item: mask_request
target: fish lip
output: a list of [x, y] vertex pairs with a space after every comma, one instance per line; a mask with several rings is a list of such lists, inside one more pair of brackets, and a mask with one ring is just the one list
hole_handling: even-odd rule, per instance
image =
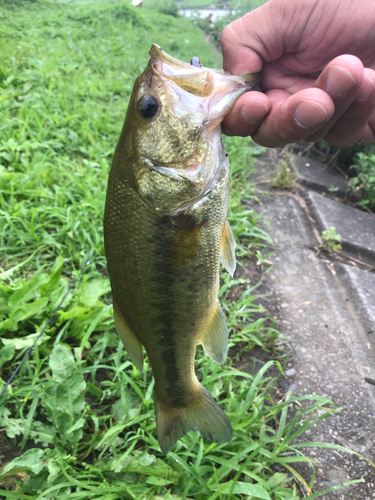
[[158, 58], [164, 62], [167, 63], [172, 64], [184, 69], [188, 69], [190, 71], [193, 69], [198, 69], [185, 62], [175, 58], [166, 52], [158, 45], [154, 43], [153, 43], [149, 52], [152, 58], [153, 57]]
[[[251, 73], [243, 75], [233, 75], [230, 73], [221, 69], [208, 68], [203, 66], [197, 67], [173, 57], [166, 52], [157, 44], [153, 43], [149, 52], [153, 68], [154, 66], [155, 59], [159, 59], [164, 63], [176, 66], [189, 72], [201, 72], [209, 71], [218, 75], [225, 75], [234, 81], [238, 81], [238, 83], [248, 83], [249, 90], [259, 84], [261, 77], [260, 73], [253, 74]], [[168, 78], [167, 74], [164, 75]]]

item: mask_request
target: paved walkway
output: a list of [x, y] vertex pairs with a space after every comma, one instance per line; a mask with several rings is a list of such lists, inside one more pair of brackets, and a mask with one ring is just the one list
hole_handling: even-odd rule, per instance
[[[343, 407], [342, 412], [321, 422], [304, 437], [303, 441], [325, 441], [348, 447], [375, 461], [375, 386], [364, 379], [375, 379], [375, 268], [375, 216], [345, 204], [348, 195], [343, 177], [338, 171], [307, 158], [292, 156], [292, 164], [296, 174], [295, 188], [289, 190], [271, 189], [265, 182], [271, 175], [278, 158], [275, 151], [269, 151], [268, 157], [259, 163], [259, 185], [273, 194], [261, 197], [262, 207], [273, 226], [267, 228], [277, 248], [273, 257], [273, 268], [265, 277], [265, 287], [274, 306], [278, 329], [291, 339], [292, 354], [286, 372], [287, 376], [282, 383], [284, 388], [293, 390], [296, 395], [315, 394], [331, 398], [338, 407]], [[363, 477], [365, 483], [324, 495], [324, 499], [363, 500], [375, 499], [375, 469], [366, 462], [352, 455], [343, 452], [306, 448], [305, 453], [317, 460], [317, 478], [315, 492], [348, 480]], [[336, 257], [317, 252], [316, 248], [321, 242], [321, 232], [334, 226], [343, 239], [343, 251]], [[329, 190], [330, 186], [338, 187], [333, 197]], [[312, 473], [302, 468], [305, 477]]]

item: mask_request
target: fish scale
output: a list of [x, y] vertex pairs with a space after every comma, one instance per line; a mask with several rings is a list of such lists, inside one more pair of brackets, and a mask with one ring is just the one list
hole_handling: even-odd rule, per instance
[[[200, 339], [207, 354], [216, 362], [223, 363], [226, 355], [228, 331], [218, 299], [220, 258], [233, 275], [235, 264], [234, 249], [235, 241], [226, 218], [229, 195], [229, 165], [227, 155], [220, 139], [220, 122], [237, 98], [250, 87], [254, 77], [249, 79], [226, 75], [217, 70], [191, 66], [172, 58], [154, 44], [150, 52], [151, 59], [143, 74], [136, 80], [122, 132], [116, 150], [109, 177], [104, 222], [105, 248], [113, 296], [116, 326], [131, 359], [138, 369], [142, 371], [144, 347], [155, 378], [155, 404], [158, 439], [162, 449], [166, 454], [181, 436], [193, 429], [198, 429], [205, 438], [218, 442], [230, 441], [231, 435], [230, 423], [224, 412], [195, 376], [194, 364], [197, 343]], [[142, 100], [147, 96], [147, 106], [143, 110]]]

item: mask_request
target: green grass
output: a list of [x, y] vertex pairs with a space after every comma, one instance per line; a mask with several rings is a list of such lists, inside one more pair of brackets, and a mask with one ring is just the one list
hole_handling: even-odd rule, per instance
[[[135, 77], [145, 68], [151, 43], [156, 42], [173, 55], [186, 60], [197, 54], [206, 66], [218, 66], [218, 58], [197, 28], [185, 19], [168, 17], [146, 9], [135, 10], [123, 4], [83, 6], [27, 2], [2, 5], [0, 39], [7, 50], [0, 53], [0, 104], [2, 118], [0, 140], [0, 239], [0, 390], [18, 364], [28, 347], [34, 344], [34, 350], [0, 401], [0, 470], [1, 498], [38, 500], [51, 499], [152, 499], [241, 500], [249, 498], [271, 500], [298, 499], [296, 482], [304, 481], [294, 469], [295, 461], [313, 463], [300, 452], [304, 444], [294, 440], [315, 423], [337, 412], [330, 400], [316, 396], [295, 398], [289, 393], [282, 402], [275, 402], [273, 388], [277, 381], [266, 374], [272, 364], [281, 370], [279, 362], [269, 362], [259, 373], [237, 369], [229, 357], [224, 368], [212, 363], [198, 347], [196, 369], [201, 381], [226, 410], [234, 429], [233, 441], [224, 445], [208, 443], [197, 433], [190, 433], [178, 442], [173, 452], [163, 457], [156, 439], [151, 370], [139, 373], [130, 362], [115, 331], [104, 256], [102, 222], [108, 168], [124, 117], [126, 106]], [[237, 239], [239, 263], [272, 244], [268, 234], [258, 228], [259, 216], [250, 206], [255, 197], [253, 185], [245, 178], [262, 148], [239, 138], [225, 138], [232, 165], [232, 195], [228, 216]], [[256, 284], [223, 275], [220, 296], [230, 329], [230, 344], [245, 351], [256, 345], [272, 350], [278, 336], [273, 320], [256, 299]], [[69, 292], [66, 301], [37, 343], [36, 338], [65, 293]], [[80, 282], [69, 291], [70, 285], [88, 260], [92, 261]]]

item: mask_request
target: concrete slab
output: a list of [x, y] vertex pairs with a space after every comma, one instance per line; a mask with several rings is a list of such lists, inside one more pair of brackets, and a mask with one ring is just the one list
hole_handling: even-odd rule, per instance
[[[349, 265], [340, 264], [338, 267], [339, 276], [348, 290], [362, 321], [366, 327], [368, 338], [368, 342], [372, 342], [375, 346], [375, 274]], [[373, 379], [375, 379], [375, 366]]]
[[[293, 155], [291, 158], [291, 165], [295, 170], [298, 181], [305, 186], [316, 191], [330, 193], [337, 196], [346, 197], [348, 196], [349, 192], [345, 178], [338, 170], [333, 167], [324, 164], [318, 161], [303, 156]], [[334, 191], [330, 191], [330, 187], [336, 188]]]
[[[323, 441], [346, 446], [375, 461], [375, 388], [364, 381], [365, 377], [374, 378], [375, 362], [375, 350], [368, 342], [367, 326], [363, 325], [361, 312], [352, 301], [349, 288], [345, 287], [339, 278], [335, 263], [322, 261], [313, 249], [316, 244], [309, 216], [294, 197], [280, 192], [275, 196], [262, 197], [262, 210], [267, 209], [267, 217], [273, 224], [266, 228], [276, 244], [276, 250], [272, 260], [274, 265], [272, 270], [265, 275], [263, 282], [271, 300], [278, 329], [286, 336], [291, 338], [293, 352], [286, 370], [288, 374], [283, 383], [297, 395], [315, 394], [331, 398], [337, 406], [343, 408], [342, 412], [319, 423], [302, 437], [302, 441]], [[364, 461], [348, 453], [318, 449], [302, 450], [317, 462], [317, 474], [316, 491], [338, 484], [344, 479], [364, 478], [365, 483], [324, 495], [326, 500], [375, 500], [375, 469]], [[312, 471], [302, 465], [296, 465], [306, 478]], [[335, 220], [329, 220], [327, 225], [337, 225]]]
[[344, 249], [372, 265], [375, 265], [375, 217], [367, 212], [361, 210], [332, 200], [314, 193], [310, 192], [307, 194], [309, 204], [320, 227], [321, 231], [327, 230], [332, 226], [336, 227], [336, 231], [342, 238], [342, 244]]

